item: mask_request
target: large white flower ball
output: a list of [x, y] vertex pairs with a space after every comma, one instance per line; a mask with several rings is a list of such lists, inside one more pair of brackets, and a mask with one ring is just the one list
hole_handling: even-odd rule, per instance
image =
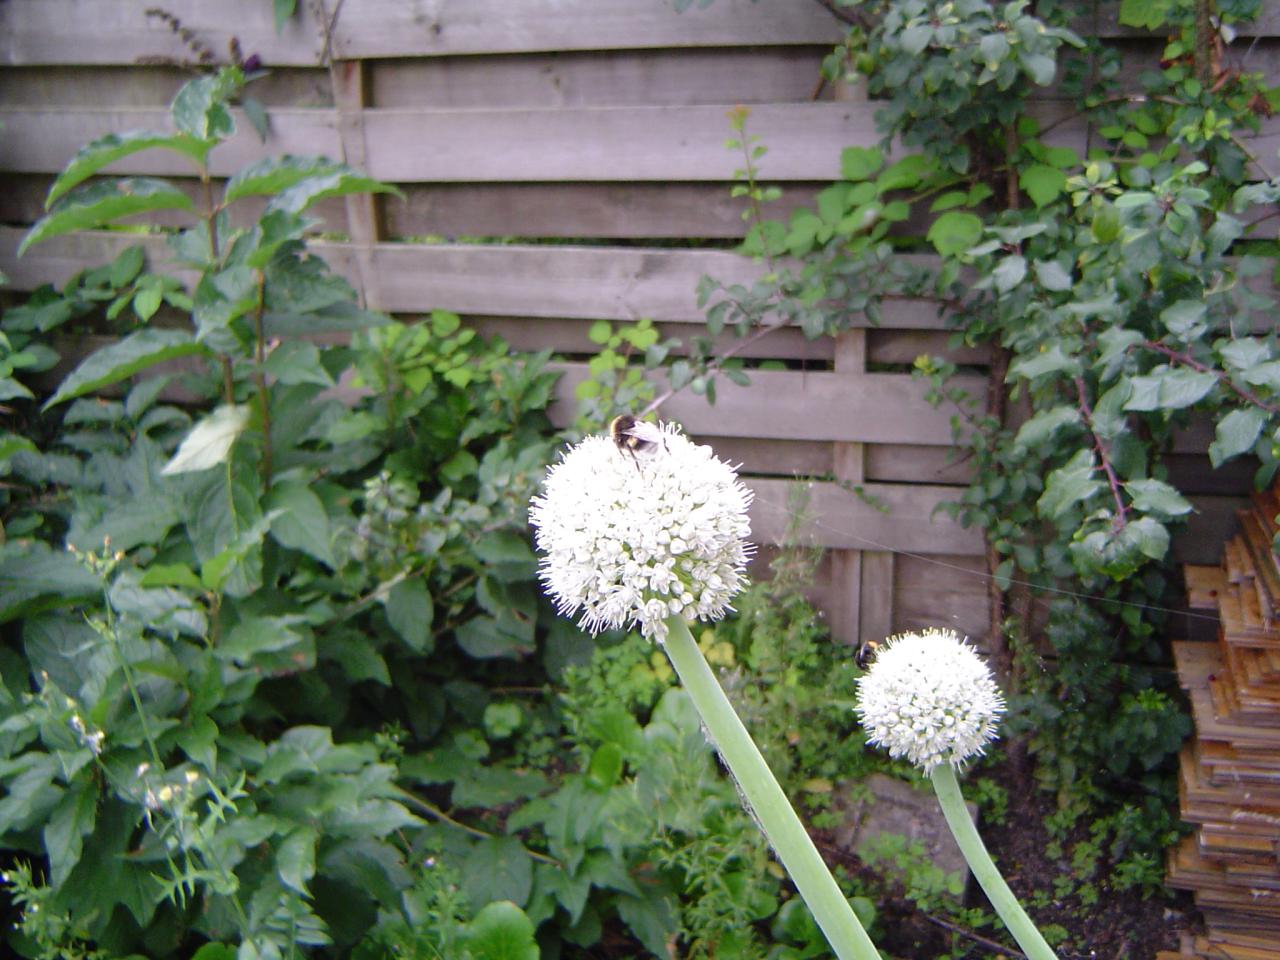
[[891, 638], [879, 649], [867, 673], [857, 681], [858, 699], [855, 709], [871, 743], [886, 748], [894, 758], [905, 757], [927, 774], [944, 762], [959, 767], [970, 758], [982, 754], [987, 743], [995, 737], [998, 720], [1005, 705], [988, 667], [975, 650], [951, 630], [930, 628], [918, 633], [907, 633]]
[[604, 629], [638, 626], [644, 636], [662, 642], [666, 635], [666, 618], [678, 615], [690, 621], [720, 619], [745, 583], [744, 569], [751, 552], [747, 511], [753, 495], [737, 478], [734, 468], [715, 457], [709, 447], [694, 444], [671, 424], [660, 425], [662, 441], [638, 454], [623, 450], [608, 436], [590, 436], [571, 448], [548, 471], [542, 494], [532, 499], [530, 514], [541, 559], [539, 576], [561, 615], [580, 616], [579, 626], [594, 635]]

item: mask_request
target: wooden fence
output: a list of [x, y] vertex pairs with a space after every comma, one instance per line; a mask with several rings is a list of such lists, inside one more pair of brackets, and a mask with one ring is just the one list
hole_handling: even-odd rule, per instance
[[[264, 145], [244, 122], [238, 136], [211, 156], [218, 177], [266, 153], [326, 154], [400, 185], [406, 199], [360, 198], [322, 206], [328, 232], [348, 239], [314, 244], [374, 307], [409, 316], [444, 307], [521, 348], [552, 348], [568, 358], [555, 416], [572, 419], [572, 386], [584, 373], [590, 323], [651, 318], [667, 333], [691, 335], [702, 321], [694, 290], [701, 275], [748, 281], [760, 268], [723, 248], [744, 229], [727, 186], [740, 159], [725, 148], [732, 106], [750, 106], [750, 131], [769, 147], [762, 176], [786, 189], [773, 215], [782, 216], [838, 174], [842, 147], [876, 142], [874, 103], [845, 98], [817, 80], [820, 60], [843, 34], [841, 24], [816, 0], [721, 0], [678, 13], [661, 0], [308, 0], [277, 35], [269, 0], [5, 0], [0, 8], [0, 267], [17, 290], [66, 279], [85, 266], [104, 262], [138, 236], [99, 231], [41, 244], [16, 260], [17, 241], [39, 212], [51, 178], [85, 141], [109, 131], [167, 127], [167, 106], [195, 56], [171, 26], [175, 19], [204, 47], [225, 58], [233, 38], [272, 71], [251, 90], [269, 108], [270, 132]], [[951, 461], [949, 411], [931, 409], [908, 367], [920, 352], [949, 354], [974, 368], [970, 386], [982, 390], [983, 354], [948, 351], [944, 321], [929, 303], [887, 304], [882, 325], [814, 343], [787, 329], [760, 341], [749, 357], [805, 361], [804, 369], [755, 373], [750, 389], [723, 385], [715, 408], [690, 395], [675, 396], [662, 412], [743, 465], [757, 496], [752, 525], [762, 545], [779, 543], [788, 525], [793, 477], [811, 477], [804, 537], [828, 550], [814, 592], [844, 640], [942, 621], [977, 639], [988, 631], [981, 533], [961, 528], [935, 508], [956, 496], [968, 469]], [[1186, 435], [1170, 464], [1201, 510], [1178, 548], [1186, 561], [1214, 563], [1247, 479], [1241, 470], [1211, 474], [1203, 456], [1208, 437]], [[1090, 132], [1050, 95], [1036, 109], [1055, 125], [1051, 140], [1084, 149]], [[1153, 61], [1159, 45], [1118, 28], [1105, 9], [1090, 26], [1136, 60]], [[115, 171], [180, 177], [188, 173], [161, 155], [139, 154], [120, 163]], [[1280, 125], [1270, 124], [1252, 146], [1258, 157], [1275, 157]], [[1280, 12], [1268, 8], [1256, 33], [1280, 35]], [[1269, 67], [1276, 49], [1264, 39], [1250, 53]], [[876, 510], [849, 488], [856, 483], [888, 510]]]

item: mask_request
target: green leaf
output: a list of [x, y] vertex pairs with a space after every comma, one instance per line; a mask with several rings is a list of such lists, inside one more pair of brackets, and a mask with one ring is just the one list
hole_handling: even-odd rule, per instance
[[852, 181], [862, 181], [868, 179], [882, 166], [884, 161], [883, 154], [878, 148], [870, 147], [848, 147], [843, 150], [841, 156], [841, 164], [842, 174], [845, 179]]
[[171, 113], [175, 124], [181, 132], [201, 141], [223, 140], [235, 133], [235, 122], [225, 100], [236, 88], [235, 76], [240, 71], [224, 69], [217, 74], [200, 76], [188, 82], [180, 89], [171, 107]]
[[170, 586], [180, 586], [203, 591], [203, 584], [191, 568], [185, 564], [153, 564], [147, 567], [139, 582], [140, 586], [147, 588]]
[[1174, 410], [1191, 406], [1206, 396], [1216, 386], [1217, 378], [1212, 372], [1199, 372], [1184, 368], [1166, 368], [1158, 368], [1149, 375], [1131, 377], [1132, 394], [1124, 406], [1126, 410], [1137, 411]]
[[537, 565], [537, 559], [524, 536], [509, 530], [500, 530], [485, 535], [476, 541], [474, 549], [477, 557], [486, 565], [488, 574], [507, 581], [523, 580], [534, 577]]
[[249, 616], [243, 618], [227, 632], [216, 648], [217, 655], [222, 659], [231, 660], [243, 666], [248, 664], [261, 654], [282, 651], [304, 643], [306, 638], [295, 629], [302, 618], [295, 616]]
[[389, 623], [396, 632], [414, 652], [422, 654], [429, 653], [432, 645], [431, 627], [434, 615], [432, 598], [424, 581], [419, 577], [412, 577], [397, 584], [390, 590], [385, 600], [385, 607]]
[[1021, 187], [1035, 203], [1037, 208], [1041, 208], [1057, 199], [1062, 193], [1066, 183], [1066, 175], [1058, 168], [1043, 164], [1034, 164], [1024, 169], [1019, 176], [1019, 183]]
[[1118, 17], [1120, 24], [1154, 30], [1164, 25], [1173, 8], [1173, 0], [1121, 0]]
[[162, 148], [176, 151], [201, 162], [209, 147], [198, 140], [179, 134], [175, 135], [143, 130], [135, 130], [119, 133], [109, 133], [92, 141], [81, 148], [53, 183], [45, 202], [46, 210], [69, 191], [114, 162], [147, 149]]
[[247, 426], [251, 412], [247, 405], [220, 405], [210, 414], [198, 421], [182, 442], [174, 455], [161, 471], [162, 475], [172, 475], [206, 470], [225, 462], [235, 441]]
[[1217, 423], [1214, 440], [1210, 445], [1208, 451], [1211, 463], [1215, 469], [1232, 458], [1247, 452], [1253, 448], [1267, 420], [1266, 412], [1256, 407], [1233, 409]]
[[343, 169], [342, 165], [323, 157], [308, 156], [300, 157], [286, 154], [263, 158], [238, 171], [227, 183], [224, 193], [224, 203], [230, 203], [248, 196], [273, 195], [290, 188], [310, 177], [329, 174], [337, 170]]
[[677, 913], [670, 898], [666, 896], [651, 893], [644, 897], [619, 895], [614, 899], [619, 915], [652, 956], [663, 957], [670, 955], [670, 944], [678, 929]]
[[455, 633], [459, 646], [470, 656], [480, 659], [504, 657], [514, 658], [532, 651], [532, 644], [524, 637], [503, 628], [496, 618], [485, 616], [476, 616], [460, 626]]
[[389, 193], [403, 198], [403, 193], [396, 187], [373, 178], [362, 175], [345, 166], [336, 165], [328, 172], [307, 177], [290, 187], [276, 194], [267, 205], [268, 212], [279, 210], [292, 213], [300, 213], [323, 199], [357, 193]]
[[969, 204], [967, 191], [959, 191], [949, 191], [940, 195], [930, 206], [930, 212], [941, 212]]
[[59, 403], [100, 389], [129, 377], [156, 364], [181, 357], [205, 354], [204, 348], [191, 339], [190, 334], [179, 330], [146, 328], [133, 333], [121, 340], [91, 354], [64, 380], [55, 393], [43, 406], [46, 410]]
[[1050, 472], [1045, 485], [1045, 490], [1037, 502], [1037, 508], [1041, 515], [1050, 520], [1056, 520], [1071, 511], [1081, 509], [1086, 502], [1104, 487], [1103, 482], [1094, 478], [1096, 463], [1091, 449], [1079, 449], [1066, 465]]
[[1027, 264], [1025, 258], [1020, 255], [1014, 254], [1002, 258], [995, 267], [992, 275], [998, 292], [1007, 293], [1016, 287], [1025, 277], [1027, 270]]
[[284, 885], [305, 896], [310, 896], [306, 884], [315, 876], [316, 864], [316, 849], [318, 834], [314, 827], [302, 826], [289, 833], [276, 851], [276, 874]]
[[468, 925], [466, 931], [466, 944], [473, 960], [538, 960], [541, 953], [534, 937], [534, 924], [517, 905], [510, 902], [501, 901], [490, 903], [482, 909]]
[[942, 256], [952, 256], [963, 254], [976, 245], [982, 234], [982, 220], [972, 213], [952, 210], [944, 213], [931, 225], [927, 234], [927, 238]]
[[877, 177], [876, 186], [882, 192], [900, 189], [908, 189], [916, 187], [934, 171], [934, 161], [924, 154], [910, 154], [890, 166]]
[[485, 904], [494, 901], [508, 900], [520, 907], [527, 902], [532, 887], [533, 861], [517, 837], [506, 836], [483, 839], [472, 847], [463, 865], [464, 886], [472, 904]]
[[78, 779], [71, 788], [64, 792], [60, 801], [51, 814], [43, 832], [45, 847], [50, 863], [50, 886], [60, 887], [80, 859], [83, 848], [83, 838], [92, 832], [95, 826], [98, 795], [94, 781], [87, 779]]
[[1056, 260], [1040, 260], [1034, 262], [1033, 267], [1038, 281], [1043, 288], [1052, 292], [1062, 292], [1072, 289], [1073, 282], [1070, 274]]
[[1180, 300], [1161, 311], [1160, 318], [1165, 327], [1173, 334], [1186, 338], [1198, 336], [1203, 327], [1203, 321], [1209, 306], [1202, 300], [1195, 300]]
[[307, 340], [290, 340], [280, 344], [269, 353], [264, 363], [264, 371], [279, 382], [286, 385], [311, 383], [324, 387], [334, 386], [334, 380], [322, 364], [319, 349], [315, 343]]
[[1029, 53], [1024, 48], [1019, 57], [1023, 69], [1038, 86], [1046, 86], [1052, 84], [1056, 75], [1056, 62], [1053, 57], [1039, 53]]
[[1018, 357], [1010, 366], [1009, 377], [1017, 376], [1032, 379], [1051, 374], [1073, 376], [1081, 372], [1081, 363], [1079, 358], [1065, 353], [1061, 343], [1054, 343], [1049, 348], [1042, 347], [1038, 353]]
[[597, 747], [593, 753], [587, 769], [588, 780], [597, 788], [606, 789], [615, 785], [620, 779], [623, 771], [624, 761], [622, 750], [618, 743], [606, 742]]
[[333, 569], [338, 566], [333, 553], [331, 523], [323, 502], [309, 486], [296, 482], [282, 482], [273, 486], [264, 504], [267, 510], [275, 514], [270, 526], [271, 536], [282, 545], [306, 553]]
[[53, 210], [37, 222], [23, 238], [18, 251], [20, 257], [31, 245], [56, 236], [103, 226], [121, 218], [156, 210], [194, 210], [193, 203], [187, 195], [166, 181], [150, 178], [129, 178], [91, 184], [77, 189], [69, 195]]
[[1060, 430], [1081, 423], [1081, 418], [1078, 408], [1068, 405], [1060, 405], [1038, 412], [1020, 427], [1014, 441], [1016, 446], [1022, 448], [1038, 448], [1053, 439]]
[[192, 956], [191, 960], [236, 960], [237, 951], [235, 947], [218, 942], [210, 942], [201, 946]]
[[1167, 518], [1185, 515], [1192, 511], [1192, 506], [1174, 487], [1160, 480], [1147, 478], [1128, 481], [1124, 486], [1132, 501], [1134, 508], [1145, 513], [1155, 513]]
[[142, 245], [132, 245], [120, 253], [110, 267], [109, 276], [110, 285], [118, 290], [133, 282], [143, 268], [145, 261], [145, 254]]
[[297, 0], [273, 0], [273, 10], [275, 29], [276, 33], [280, 34], [285, 24], [294, 14], [296, 10]]

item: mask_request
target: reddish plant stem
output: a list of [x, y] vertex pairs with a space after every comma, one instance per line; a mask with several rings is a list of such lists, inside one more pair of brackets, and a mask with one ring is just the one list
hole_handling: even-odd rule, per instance
[[1213, 374], [1222, 384], [1245, 401], [1270, 413], [1280, 413], [1280, 404], [1270, 403], [1245, 388], [1238, 385], [1226, 372], [1212, 368], [1196, 360], [1187, 353], [1175, 350], [1157, 341], [1143, 341], [1140, 345], [1167, 358], [1172, 361], [1200, 372]]
[[1094, 429], [1093, 412], [1089, 403], [1086, 386], [1082, 377], [1078, 375], [1073, 378], [1077, 394], [1077, 405], [1086, 426], [1094, 440], [1094, 448], [1097, 453], [1116, 504], [1117, 516], [1113, 524], [1115, 530], [1123, 527], [1127, 521], [1128, 508], [1124, 501], [1121, 489], [1122, 485], [1117, 476], [1111, 462], [1108, 446]]

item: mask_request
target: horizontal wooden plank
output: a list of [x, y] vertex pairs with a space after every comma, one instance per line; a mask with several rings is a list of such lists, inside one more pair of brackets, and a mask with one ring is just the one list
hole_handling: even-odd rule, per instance
[[383, 60], [370, 62], [372, 107], [458, 109], [493, 107], [520, 108], [782, 103], [832, 99], [830, 85], [820, 83], [821, 62], [831, 47], [761, 47], [694, 50], [579, 51], [561, 50], [549, 54]]
[[[726, 381], [718, 383], [715, 405], [685, 389], [671, 397], [659, 410], [662, 417], [680, 422], [689, 433], [700, 436], [748, 436], [777, 439], [950, 446], [953, 442], [948, 411], [932, 407], [924, 398], [929, 385], [906, 374], [880, 373], [853, 374], [753, 370], [750, 386], [742, 387]], [[554, 422], [568, 424], [575, 416], [574, 388], [589, 375], [585, 364], [566, 364], [556, 390], [557, 402], [550, 411]], [[983, 388], [982, 378], [961, 377], [955, 386], [973, 391]]]
[[[704, 315], [696, 301], [696, 284], [703, 275], [712, 275], [727, 283], [751, 283], [761, 268], [746, 258], [724, 251], [573, 247], [379, 244], [372, 251], [372, 273], [383, 310], [408, 314], [438, 308], [469, 314], [634, 320], [645, 317], [660, 321], [703, 323]], [[20, 261], [15, 255], [24, 230], [0, 226], [0, 267], [14, 289], [33, 289], [43, 283], [62, 284], [79, 270], [109, 261], [130, 244], [141, 243], [151, 252], [152, 262], [162, 269], [165, 259], [164, 237], [96, 231], [50, 240], [31, 249]], [[895, 300], [886, 304], [882, 326], [915, 329], [941, 329], [945, 324], [931, 301]], [[355, 282], [354, 254], [349, 244], [314, 242], [310, 247], [337, 271]]]
[[[517, 5], [501, 0], [349, 0], [342, 4], [327, 0], [327, 17], [339, 12], [332, 24], [335, 56], [345, 59], [673, 47], [836, 44], [844, 34], [836, 19], [811, 0], [772, 0], [768, 3], [722, 0], [703, 8], [698, 3], [680, 15], [662, 0], [522, 0]], [[14, 64], [130, 63], [143, 58], [190, 58], [190, 53], [161, 20], [144, 15], [151, 0], [11, 0], [0, 5], [0, 62]], [[303, 4], [278, 36], [273, 28], [271, 7], [255, 0], [223, 0], [214, 6], [200, 0], [168, 0], [163, 6], [214, 51], [224, 52], [235, 35], [247, 54], [257, 52], [267, 65], [306, 65], [321, 62], [323, 29], [311, 6]]]
[[[834, 483], [808, 482], [809, 502], [799, 528], [802, 541], [838, 549], [903, 551], [922, 555], [949, 554], [975, 556], [983, 553], [980, 531], [964, 529], [935, 508], [939, 503], [957, 498], [957, 488], [900, 484], [865, 484], [863, 490], [880, 506], [872, 506], [864, 498]], [[753, 479], [748, 482], [756, 497], [751, 512], [753, 540], [774, 543], [782, 542], [793, 519], [788, 503], [790, 485], [798, 481]]]
[[[182, 86], [192, 78], [192, 70], [169, 64], [136, 64], [132, 65], [37, 66], [33, 67], [12, 66], [0, 68], [0, 105], [38, 107], [57, 106], [115, 108], [168, 108]], [[246, 94], [270, 109], [283, 107], [304, 108], [332, 107], [333, 97], [328, 70], [319, 67], [303, 68], [277, 67], [252, 81], [246, 88]]]

